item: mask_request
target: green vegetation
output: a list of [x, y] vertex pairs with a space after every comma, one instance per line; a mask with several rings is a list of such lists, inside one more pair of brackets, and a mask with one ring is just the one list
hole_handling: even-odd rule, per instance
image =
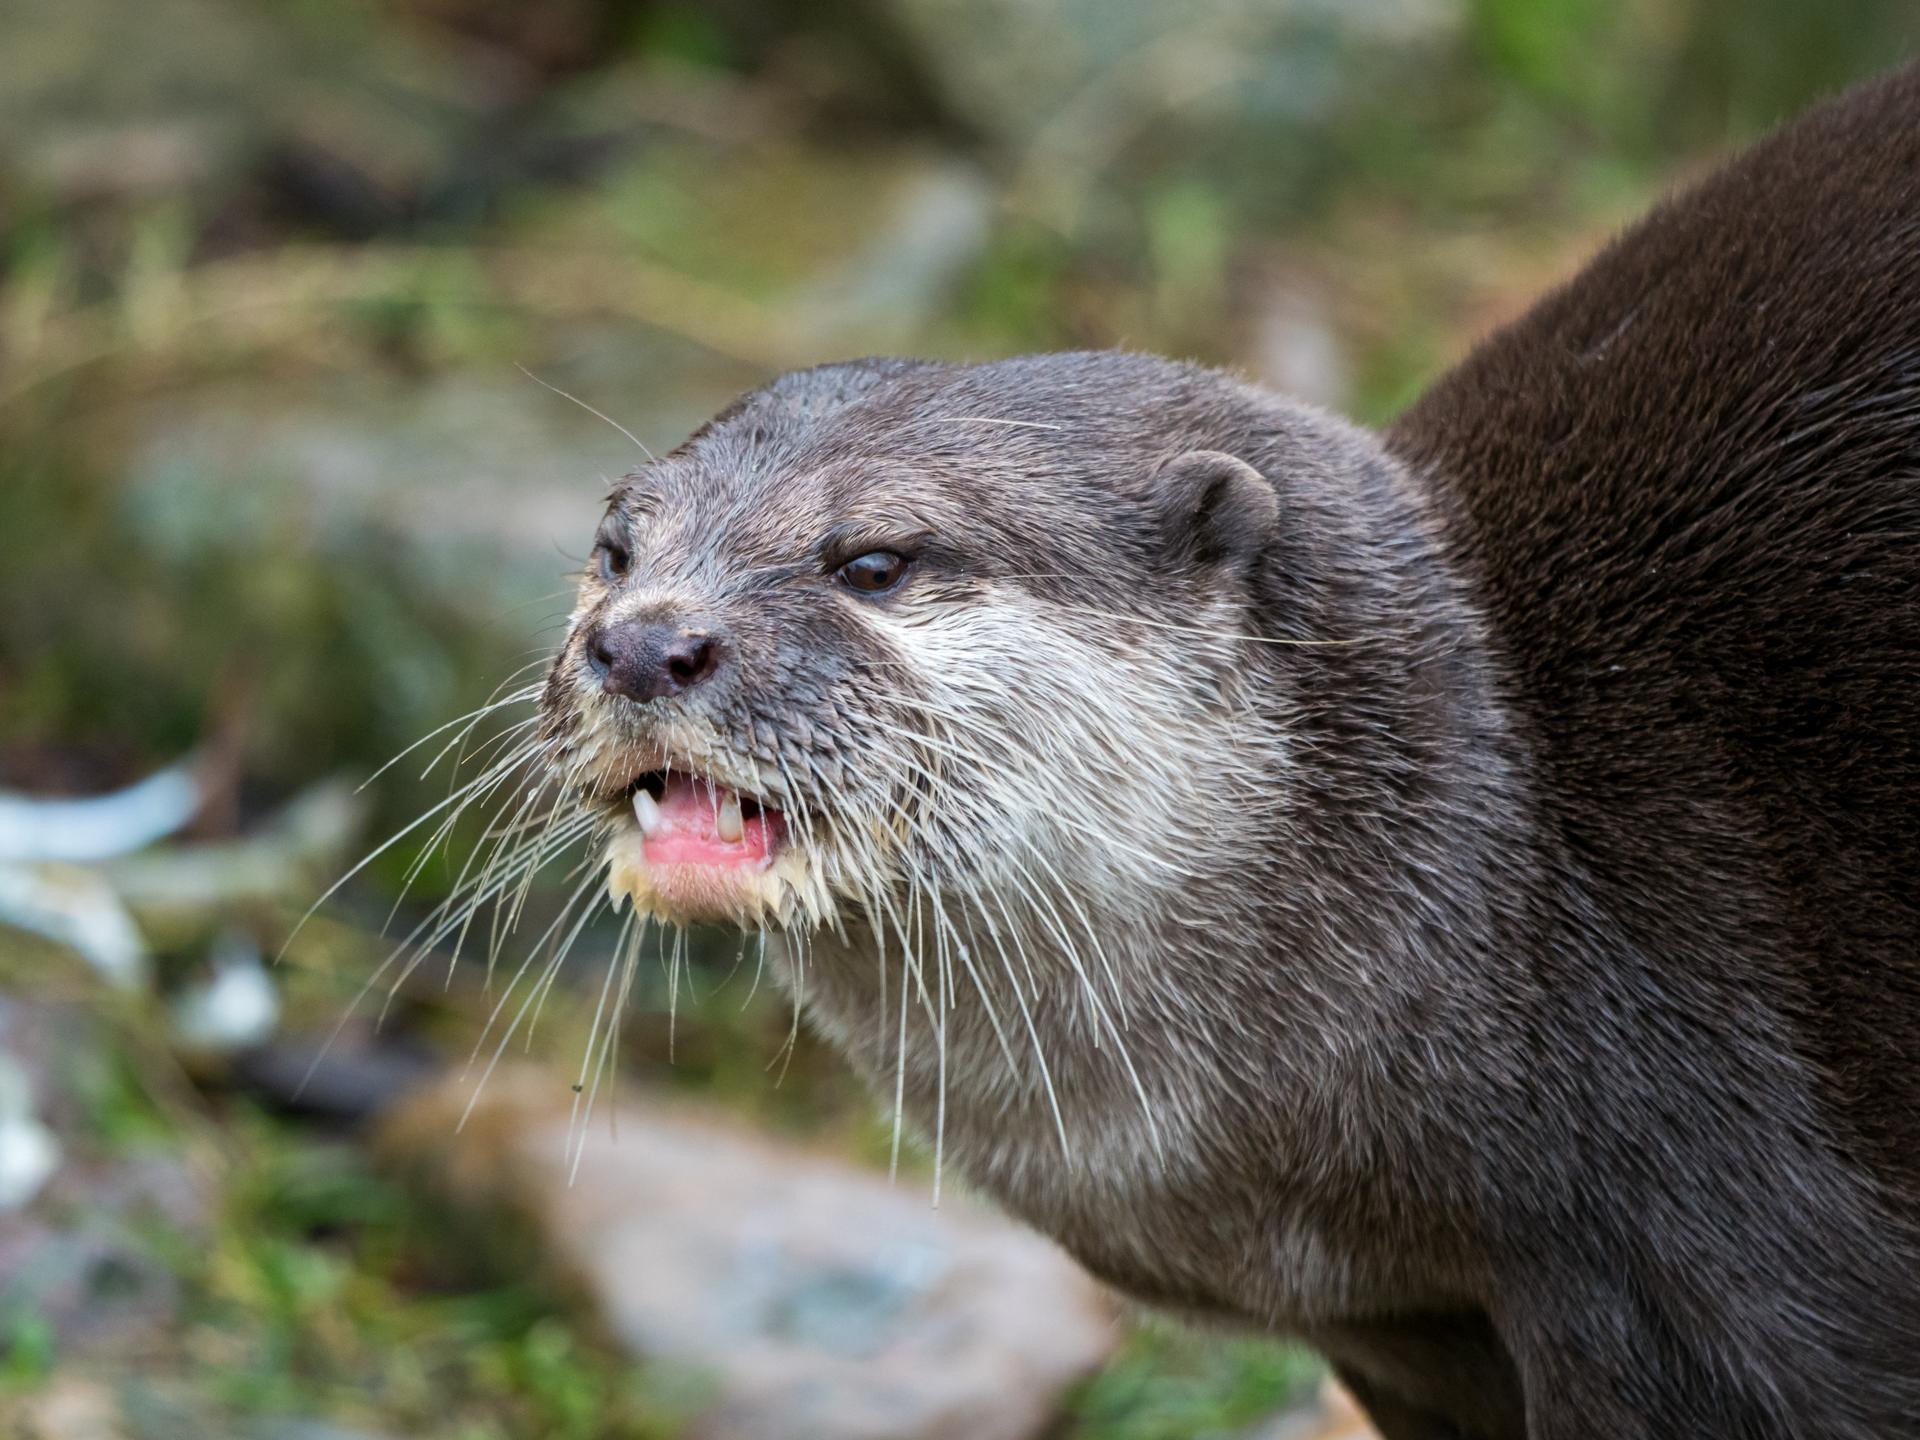
[[383, 1433], [464, 1440], [545, 1436], [563, 1440], [655, 1440], [673, 1433], [679, 1406], [699, 1395], [696, 1386], [665, 1381], [623, 1359], [571, 1320], [560, 1298], [496, 1275], [477, 1274], [443, 1227], [369, 1167], [355, 1146], [314, 1142], [260, 1123], [246, 1126], [245, 1159], [229, 1177], [214, 1246], [183, 1264], [189, 1297], [176, 1377], [233, 1416], [322, 1414]]
[[1168, 1321], [1142, 1323], [1107, 1369], [1085, 1387], [1073, 1407], [1078, 1440], [1227, 1440], [1299, 1398], [1321, 1370], [1318, 1361], [1298, 1348], [1177, 1328]]

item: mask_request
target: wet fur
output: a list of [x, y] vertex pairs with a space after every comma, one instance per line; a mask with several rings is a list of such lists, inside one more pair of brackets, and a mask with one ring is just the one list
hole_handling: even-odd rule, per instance
[[[975, 367], [868, 361], [787, 376], [742, 401], [615, 495], [636, 578], [584, 584], [576, 628], [548, 683], [546, 740], [560, 770], [596, 804], [663, 747], [785, 805], [818, 843], [818, 873], [779, 918], [798, 934], [786, 972], [816, 1022], [979, 1183], [1125, 1290], [1190, 1313], [1303, 1335], [1330, 1354], [1390, 1438], [1920, 1436], [1920, 748], [1920, 78], [1910, 71], [1813, 113], [1630, 231], [1577, 279], [1475, 353], [1379, 439], [1211, 372], [1137, 355], [1059, 354]], [[587, 626], [656, 605], [725, 626], [734, 667], [699, 693], [646, 710], [596, 694], [578, 656]], [[832, 591], [828, 537], [882, 544], [904, 531], [931, 538], [899, 598], [874, 604]]]

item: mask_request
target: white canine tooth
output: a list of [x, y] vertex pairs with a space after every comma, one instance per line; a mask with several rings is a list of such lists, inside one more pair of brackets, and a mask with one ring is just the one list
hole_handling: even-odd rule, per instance
[[657, 802], [645, 788], [634, 791], [633, 802], [634, 814], [643, 834], [651, 835], [658, 829], [661, 823], [660, 810]]
[[743, 825], [740, 801], [736, 793], [729, 791], [716, 811], [716, 828], [721, 838], [728, 843], [737, 843], [742, 839]]

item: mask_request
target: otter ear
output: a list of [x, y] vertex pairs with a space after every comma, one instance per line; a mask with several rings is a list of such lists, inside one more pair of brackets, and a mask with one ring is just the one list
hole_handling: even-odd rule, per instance
[[1155, 478], [1155, 492], [1166, 546], [1171, 556], [1186, 561], [1244, 569], [1266, 548], [1278, 519], [1278, 500], [1273, 486], [1258, 470], [1234, 456], [1221, 451], [1194, 450], [1168, 460]]

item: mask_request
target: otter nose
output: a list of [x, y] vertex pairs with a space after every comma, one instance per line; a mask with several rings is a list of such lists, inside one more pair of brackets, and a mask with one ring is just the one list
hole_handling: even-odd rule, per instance
[[723, 648], [720, 640], [709, 634], [646, 621], [630, 621], [597, 628], [586, 647], [588, 663], [601, 678], [604, 692], [643, 702], [680, 693], [706, 680], [718, 666]]

